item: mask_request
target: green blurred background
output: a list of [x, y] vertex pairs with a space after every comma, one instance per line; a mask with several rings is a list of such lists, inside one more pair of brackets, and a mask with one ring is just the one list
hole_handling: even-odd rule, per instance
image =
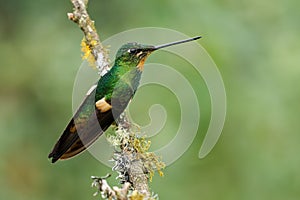
[[[122, 31], [133, 28], [150, 26], [171, 28], [192, 36], [200, 34], [204, 36], [200, 42], [214, 59], [223, 77], [227, 93], [228, 107], [226, 122], [221, 138], [211, 153], [203, 160], [198, 159], [198, 152], [210, 119], [209, 96], [203, 82], [194, 87], [200, 92], [201, 120], [199, 133], [188, 151], [176, 162], [165, 169], [165, 177], [155, 176], [150, 188], [163, 199], [203, 199], [207, 200], [232, 199], [252, 200], [257, 199], [299, 199], [300, 191], [299, 121], [300, 105], [299, 75], [300, 71], [300, 22], [299, 1], [295, 0], [278, 1], [263, 0], [243, 1], [224, 0], [208, 1], [186, 0], [155, 0], [149, 1], [127, 0], [90, 0], [89, 10], [103, 39]], [[66, 13], [72, 10], [70, 1], [32, 1], [0, 0], [0, 6], [0, 157], [0, 199], [100, 199], [92, 196], [95, 189], [90, 187], [90, 175], [104, 175], [111, 170], [100, 163], [87, 152], [73, 159], [53, 165], [47, 159], [47, 155], [72, 114], [72, 89], [76, 73], [82, 61], [80, 57], [80, 42], [83, 36], [75, 24], [67, 19]], [[151, 60], [157, 62], [165, 58], [157, 54]], [[165, 139], [172, 138], [165, 129]], [[179, 117], [175, 117], [172, 123], [176, 124]], [[175, 116], [181, 113], [174, 111]]]

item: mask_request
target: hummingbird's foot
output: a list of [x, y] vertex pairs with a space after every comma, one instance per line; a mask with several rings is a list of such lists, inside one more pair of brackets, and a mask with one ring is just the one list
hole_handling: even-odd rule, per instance
[[106, 102], [105, 97], [103, 98], [98, 101], [97, 101], [95, 105], [97, 109], [101, 112], [105, 112], [111, 109], [113, 107], [108, 103]]

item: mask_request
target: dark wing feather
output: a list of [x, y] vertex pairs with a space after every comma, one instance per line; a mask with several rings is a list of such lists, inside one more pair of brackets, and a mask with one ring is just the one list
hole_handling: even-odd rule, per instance
[[95, 89], [88, 95], [79, 108], [74, 116], [71, 120], [58, 141], [51, 152], [48, 157], [52, 159], [52, 163], [56, 162], [59, 159], [65, 159], [70, 158], [80, 153], [94, 142], [115, 120], [123, 112], [134, 93], [136, 89], [132, 90], [134, 89], [125, 83], [119, 87], [115, 90], [116, 96], [112, 98], [110, 103], [114, 107], [106, 112], [101, 112], [95, 108], [95, 99], [94, 99], [96, 90]]
[[74, 116], [70, 121], [63, 133], [55, 145], [52, 151], [48, 156], [48, 158], [52, 158], [52, 163], [56, 162], [59, 159], [65, 159], [73, 157], [81, 152], [89, 146], [114, 122], [114, 118], [111, 110], [102, 113], [95, 108], [95, 102], [94, 98], [95, 94], [95, 88], [85, 99], [79, 108]]

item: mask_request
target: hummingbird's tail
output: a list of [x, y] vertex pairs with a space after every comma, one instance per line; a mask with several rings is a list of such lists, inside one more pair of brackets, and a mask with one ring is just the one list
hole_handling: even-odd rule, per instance
[[82, 124], [75, 124], [73, 117], [71, 120], [51, 152], [48, 156], [48, 158], [52, 158], [52, 163], [54, 163], [59, 159], [65, 159], [70, 158], [78, 154], [83, 151], [93, 143], [97, 138], [103, 134], [103, 133], [114, 121], [113, 115], [111, 111], [103, 113], [96, 111], [96, 114], [90, 117], [90, 118], [86, 123]]
[[[65, 153], [70, 152], [74, 152], [73, 154], [75, 155], [84, 150], [82, 147], [84, 147], [84, 145], [82, 145], [82, 143], [77, 132], [76, 126], [75, 125], [73, 117], [59, 139], [51, 152], [48, 156], [48, 158], [52, 158], [52, 163], [54, 163], [59, 159], [62, 157], [68, 158], [64, 156]], [[74, 150], [75, 150], [74, 145], [75, 145], [77, 152], [76, 150], [76, 154]], [[79, 150], [81, 151], [78, 152], [78, 149]], [[73, 156], [68, 156], [71, 157]]]

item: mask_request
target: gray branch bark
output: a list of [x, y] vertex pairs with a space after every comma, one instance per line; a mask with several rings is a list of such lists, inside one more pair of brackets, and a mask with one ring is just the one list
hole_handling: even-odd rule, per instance
[[[149, 199], [150, 195], [148, 184], [147, 172], [145, 172], [144, 167], [142, 160], [138, 158], [137, 154], [132, 154], [132, 152], [127, 152], [122, 148], [122, 154], [129, 159], [130, 164], [127, 172], [129, 176], [129, 180], [132, 184], [125, 182], [122, 189], [115, 187], [111, 188], [108, 184], [105, 178], [91, 177], [94, 181], [92, 186], [96, 186], [101, 193], [104, 198], [124, 200], [128, 199], [127, 194], [129, 192], [129, 188], [130, 184], [133, 188], [133, 191], [137, 191], [138, 193], [143, 195], [145, 199]], [[94, 23], [91, 19], [87, 11], [88, 0], [70, 0], [73, 5], [73, 12], [68, 14], [69, 19], [77, 24], [84, 34], [85, 42], [94, 58], [96, 66], [98, 69], [101, 76], [108, 72], [110, 68], [109, 61], [109, 57], [107, 51], [103, 46], [100, 41], [100, 39], [95, 27]], [[123, 113], [123, 121], [119, 122], [119, 127], [130, 132], [131, 123], [126, 116], [126, 113]]]
[[73, 5], [73, 13], [68, 13], [68, 18], [77, 24], [83, 32], [84, 33], [85, 41], [87, 45], [90, 49], [93, 56], [95, 60], [96, 67], [98, 68], [99, 72], [99, 73], [102, 77], [110, 68], [109, 61], [109, 57], [107, 51], [103, 46], [100, 41], [100, 39], [94, 24], [94, 21], [92, 21], [87, 11], [87, 6], [88, 0], [70, 0]]

